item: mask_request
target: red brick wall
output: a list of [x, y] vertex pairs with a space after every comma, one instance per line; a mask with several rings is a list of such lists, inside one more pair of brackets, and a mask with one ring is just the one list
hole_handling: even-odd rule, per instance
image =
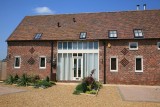
[[[157, 49], [157, 44], [158, 40], [109, 40], [105, 42], [112, 44], [111, 45], [111, 48], [110, 48], [106, 46], [106, 64], [105, 62], [106, 68], [106, 77], [107, 81], [106, 82], [110, 84], [139, 84], [156, 85], [160, 85], [160, 50]], [[7, 74], [17, 74], [21, 75], [24, 73], [26, 73], [30, 75], [34, 75], [38, 74], [41, 78], [45, 78], [46, 76], [50, 76], [50, 72], [51, 68], [50, 66], [51, 52], [51, 43], [49, 42], [9, 42], [8, 45], [8, 56], [11, 56], [8, 58], [7, 65]], [[104, 47], [102, 42], [99, 42], [99, 79], [102, 83], [104, 80]], [[143, 58], [143, 72], [141, 73], [136, 73], [135, 70], [135, 57], [137, 56], [142, 56]], [[110, 57], [112, 56], [117, 56], [118, 58], [118, 72], [110, 72]], [[39, 56], [46, 56], [47, 58], [47, 64], [46, 69], [39, 69]], [[21, 68], [19, 69], [15, 69], [14, 66], [14, 56], [21, 56]], [[138, 42], [138, 50], [129, 50], [129, 42]], [[124, 68], [120, 61], [124, 58], [125, 58], [130, 62]], [[54, 57], [57, 57], [57, 43], [58, 42], [54, 41], [54, 49], [53, 53]], [[31, 57], [35, 60], [35, 63], [32, 65], [29, 64], [28, 61]], [[125, 48], [126, 48], [128, 52], [125, 56], [121, 51]], [[36, 52], [32, 53], [29, 50], [33, 47], [35, 51]], [[53, 68], [53, 73], [56, 73], [56, 68]]]
[[[51, 43], [49, 42], [40, 42], [36, 41], [38, 42], [9, 42], [8, 45], [8, 53], [7, 70], [7, 75], [11, 74], [16, 75], [14, 74], [23, 75], [21, 74], [26, 73], [30, 75], [38, 75], [42, 78], [45, 78], [46, 76], [50, 76], [51, 66], [50, 68], [51, 62], [50, 64], [51, 56]], [[39, 69], [39, 60], [40, 56], [46, 56], [47, 60], [46, 67], [46, 69]], [[18, 69], [14, 68], [14, 61], [15, 56], [20, 56], [21, 58], [21, 64], [20, 69]], [[33, 65], [29, 64], [28, 61], [31, 57], [33, 58], [35, 62], [34, 63]], [[57, 53], [57, 48], [54, 48], [54, 52], [55, 58]], [[30, 50], [32, 47], [35, 51], [32, 53], [31, 54]], [[58, 45], [56, 44], [58, 43], [54, 42], [55, 45]], [[55, 72], [54, 68], [53, 67], [53, 72]]]
[[[105, 47], [107, 48], [106, 51], [106, 76], [107, 80], [106, 82], [110, 84], [139, 84], [156, 85], [160, 85], [160, 50], [157, 49], [157, 44], [158, 40], [111, 40], [106, 42], [111, 44], [111, 48]], [[135, 70], [135, 57], [137, 56], [142, 56], [143, 58], [143, 72], [141, 73], [136, 73]], [[110, 72], [110, 57], [112, 56], [117, 56], [118, 58], [118, 72]], [[103, 45], [104, 44], [100, 43], [100, 62], [99, 60], [100, 68], [100, 80], [103, 81], [103, 64], [102, 60], [104, 60], [103, 53]], [[138, 50], [129, 50], [129, 42], [138, 42]], [[124, 58], [126, 58], [129, 62], [129, 64], [124, 67], [120, 61]], [[125, 48], [126, 48], [128, 52], [125, 56], [121, 51]]]

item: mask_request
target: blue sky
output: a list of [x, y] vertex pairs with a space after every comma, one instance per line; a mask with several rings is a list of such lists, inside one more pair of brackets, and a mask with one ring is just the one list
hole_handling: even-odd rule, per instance
[[125, 11], [136, 10], [136, 5], [139, 4], [142, 11], [143, 7], [143, 4], [147, 4], [147, 9], [151, 10], [154, 9], [160, 9], [160, 0], [0, 0], [0, 60], [4, 59], [6, 57], [7, 53], [7, 44], [5, 41], [10, 35], [21, 21], [24, 17], [29, 15], [48, 14], [60, 14], [75, 13], [94, 12], [101, 12], [120, 11]]

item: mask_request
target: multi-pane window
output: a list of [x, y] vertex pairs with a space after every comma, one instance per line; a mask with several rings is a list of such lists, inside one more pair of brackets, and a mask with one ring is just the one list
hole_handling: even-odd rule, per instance
[[160, 49], [160, 42], [157, 42], [157, 47], [159, 51]]
[[135, 72], [143, 72], [143, 61], [142, 57], [136, 57], [135, 60]]
[[45, 69], [46, 67], [46, 58], [47, 57], [43, 56], [41, 57], [40, 58], [40, 64], [39, 64], [41, 69]]
[[129, 42], [129, 50], [138, 50], [138, 42]]
[[34, 37], [35, 40], [39, 40], [41, 38], [42, 34], [43, 33], [36, 33]]
[[109, 38], [117, 38], [117, 31], [115, 30], [110, 30], [109, 33]]
[[134, 33], [135, 38], [143, 38], [143, 33], [141, 29], [136, 29], [135, 28]]
[[118, 70], [118, 61], [117, 57], [111, 57], [110, 60], [110, 71], [113, 72], [117, 72]]
[[70, 42], [65, 41], [63, 42], [58, 42], [58, 50], [81, 50], [94, 49], [98, 49], [98, 41], [88, 41], [90, 42], [82, 41], [76, 41], [72, 42], [68, 41]]
[[81, 32], [80, 35], [80, 37], [78, 38], [82, 39], [86, 39], [87, 33], [85, 32]]
[[14, 68], [20, 68], [21, 59], [20, 56], [17, 56], [15, 57]]

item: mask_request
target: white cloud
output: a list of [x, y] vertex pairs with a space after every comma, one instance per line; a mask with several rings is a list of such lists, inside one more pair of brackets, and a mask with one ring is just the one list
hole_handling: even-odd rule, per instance
[[33, 10], [38, 14], [52, 14], [56, 13], [47, 7], [38, 7]]

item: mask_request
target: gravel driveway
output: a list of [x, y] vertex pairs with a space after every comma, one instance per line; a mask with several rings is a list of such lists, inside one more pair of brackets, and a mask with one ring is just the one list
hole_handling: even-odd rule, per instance
[[[28, 90], [25, 92], [10, 94], [8, 94], [0, 96], [0, 106], [3, 107], [160, 107], [160, 103], [150, 102], [138, 102], [124, 101], [121, 97], [118, 90], [117, 86], [113, 86], [109, 85], [104, 86], [100, 91], [97, 97], [93, 96], [81, 95], [74, 95], [72, 94], [76, 86], [77, 85], [69, 85], [59, 84], [57, 85], [47, 89], [34, 89], [30, 87], [25, 87], [7, 86], [8, 87], [15, 88], [24, 90]], [[0, 86], [3, 86], [1, 83]]]

